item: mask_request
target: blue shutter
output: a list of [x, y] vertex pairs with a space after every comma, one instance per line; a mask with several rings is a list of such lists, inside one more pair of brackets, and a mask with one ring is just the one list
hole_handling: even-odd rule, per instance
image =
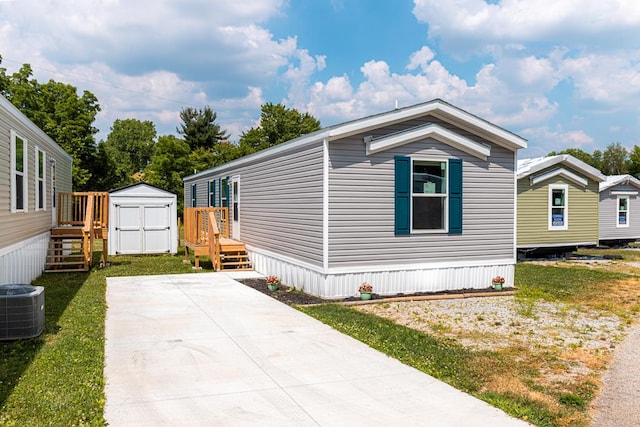
[[411, 174], [411, 162], [409, 157], [395, 156], [395, 235], [402, 235], [410, 234], [410, 200], [411, 194], [410, 190]]
[[218, 179], [219, 183], [218, 200], [219, 201], [218, 206], [221, 207], [222, 207], [222, 178], [220, 178]]
[[211, 181], [212, 185], [212, 195], [211, 206], [214, 207], [216, 206], [216, 181], [214, 180]]
[[193, 183], [191, 189], [192, 195], [191, 193], [192, 203], [192, 207], [197, 207], [197, 184]]
[[449, 167], [449, 234], [462, 234], [462, 186], [463, 174], [462, 159], [449, 159], [448, 163]]

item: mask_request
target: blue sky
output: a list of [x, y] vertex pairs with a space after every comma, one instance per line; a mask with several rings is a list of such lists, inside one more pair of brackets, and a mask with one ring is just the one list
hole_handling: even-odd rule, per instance
[[396, 101], [405, 106], [440, 98], [528, 139], [530, 147], [518, 154], [520, 158], [544, 155], [553, 150], [577, 148], [590, 152], [617, 141], [630, 149], [640, 141], [640, 2], [633, 0], [588, 1], [584, 0], [393, 0], [247, 0], [232, 2], [225, 0], [48, 0], [0, 0], [0, 54], [3, 58], [2, 66], [12, 73], [23, 63], [30, 63], [39, 82], [53, 78], [96, 94], [103, 109], [97, 119], [98, 139], [105, 139], [114, 119], [134, 118], [153, 121], [159, 134], [175, 133], [181, 108], [210, 106], [218, 114], [218, 122], [236, 140], [243, 131], [257, 124], [262, 103], [281, 103], [316, 116], [325, 126], [393, 109]]

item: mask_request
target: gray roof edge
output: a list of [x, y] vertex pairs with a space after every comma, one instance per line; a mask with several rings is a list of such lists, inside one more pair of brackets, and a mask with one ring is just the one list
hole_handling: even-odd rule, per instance
[[542, 158], [536, 163], [528, 168], [524, 173], [517, 172], [517, 178], [519, 179], [527, 177], [532, 174], [555, 165], [562, 164], [570, 166], [584, 175], [599, 183], [605, 181], [606, 179], [605, 175], [597, 169], [574, 157], [568, 154], [559, 154], [561, 155], [550, 156]]

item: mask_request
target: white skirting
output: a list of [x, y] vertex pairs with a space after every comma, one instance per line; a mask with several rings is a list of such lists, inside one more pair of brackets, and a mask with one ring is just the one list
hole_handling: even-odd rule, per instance
[[41, 275], [45, 267], [47, 250], [50, 236], [48, 232], [13, 245], [0, 249], [0, 284], [17, 284], [21, 283], [28, 284], [36, 278]]
[[374, 293], [383, 295], [408, 294], [419, 292], [435, 292], [447, 290], [474, 289], [483, 289], [491, 286], [491, 279], [496, 276], [504, 276], [506, 288], [514, 285], [514, 262], [499, 261], [495, 263], [487, 262], [480, 265], [462, 266], [445, 266], [439, 265], [432, 268], [422, 265], [420, 269], [410, 265], [405, 269], [400, 269], [396, 266], [389, 266], [389, 270], [384, 270], [384, 266], [376, 266], [374, 271], [366, 271], [365, 267], [354, 272], [338, 272], [326, 274], [318, 267], [274, 254], [269, 254], [248, 248], [249, 255], [256, 271], [265, 275], [277, 275], [287, 286], [293, 286], [306, 292], [326, 298], [336, 298], [356, 296], [358, 287], [362, 282], [368, 282], [374, 287]]

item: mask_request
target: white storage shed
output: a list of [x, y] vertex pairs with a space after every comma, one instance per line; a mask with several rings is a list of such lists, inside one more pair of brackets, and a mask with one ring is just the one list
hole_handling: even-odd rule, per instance
[[138, 183], [110, 191], [109, 226], [109, 244], [108, 251], [109, 255], [128, 254], [142, 254], [177, 253], [178, 243], [177, 212], [177, 195], [145, 183]]

